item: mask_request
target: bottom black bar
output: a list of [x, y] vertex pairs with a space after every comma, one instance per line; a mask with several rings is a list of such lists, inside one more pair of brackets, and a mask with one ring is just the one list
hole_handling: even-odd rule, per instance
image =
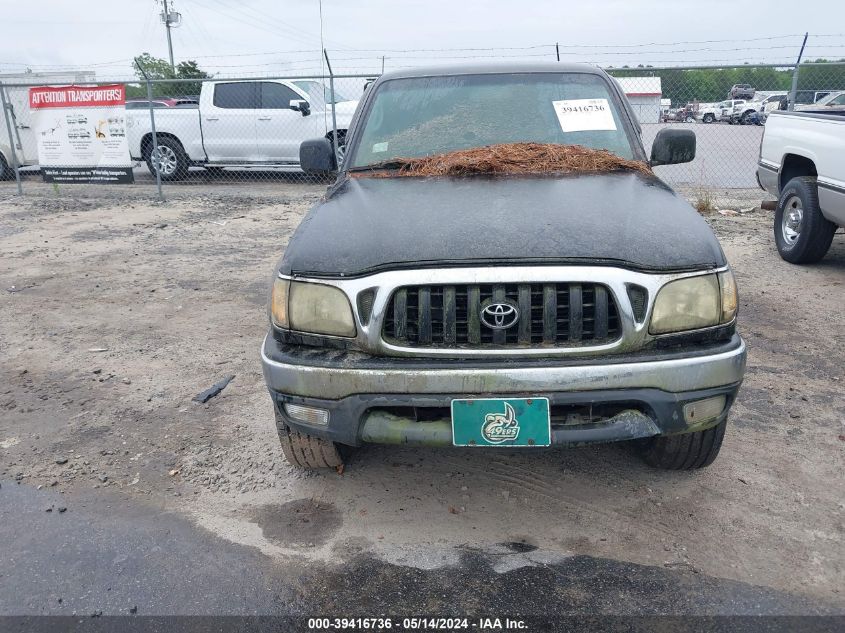
[[42, 167], [41, 171], [44, 182], [53, 183], [130, 184], [134, 184], [134, 175], [131, 167], [99, 167], [95, 168], [79, 167]]
[[452, 615], [369, 616], [338, 615], [286, 616], [8, 616], [0, 617], [0, 629], [5, 633], [76, 633], [120, 633], [197, 633], [371, 631], [409, 632], [424, 631], [519, 631], [523, 632], [556, 631], [571, 633], [591, 632], [628, 633], [711, 633], [838, 633], [845, 629], [845, 616], [633, 616], [579, 615], [555, 616], [479, 615], [467, 616]]

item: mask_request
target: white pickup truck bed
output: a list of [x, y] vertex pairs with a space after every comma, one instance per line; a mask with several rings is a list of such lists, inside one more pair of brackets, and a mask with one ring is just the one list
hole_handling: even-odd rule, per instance
[[807, 263], [821, 259], [828, 249], [837, 226], [845, 226], [845, 115], [838, 115], [774, 111], [767, 119], [761, 144], [757, 174], [760, 187], [779, 198], [775, 220], [775, 237], [781, 257], [794, 263]]

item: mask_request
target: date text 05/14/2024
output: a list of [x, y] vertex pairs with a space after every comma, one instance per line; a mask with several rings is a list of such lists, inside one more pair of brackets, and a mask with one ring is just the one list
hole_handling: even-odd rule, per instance
[[404, 631], [429, 630], [451, 631], [466, 630], [527, 630], [526, 622], [518, 619], [489, 617], [484, 617], [473, 620], [466, 618], [410, 617], [399, 619], [381, 617], [365, 618], [308, 618], [308, 630], [320, 631], [341, 630], [360, 630], [383, 631], [389, 630]]

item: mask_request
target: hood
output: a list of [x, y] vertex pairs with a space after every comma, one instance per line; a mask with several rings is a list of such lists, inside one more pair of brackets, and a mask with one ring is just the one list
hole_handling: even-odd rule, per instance
[[686, 271], [717, 267], [726, 263], [717, 239], [701, 216], [685, 201], [654, 176], [628, 172], [604, 174], [543, 176], [349, 178], [333, 187], [325, 200], [310, 211], [291, 239], [279, 267], [282, 273], [333, 277], [356, 276], [389, 269], [461, 265], [568, 264], [614, 265], [642, 271]]

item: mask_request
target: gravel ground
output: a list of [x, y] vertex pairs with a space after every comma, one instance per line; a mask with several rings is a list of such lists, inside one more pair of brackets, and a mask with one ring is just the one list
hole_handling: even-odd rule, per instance
[[[670, 474], [646, 468], [625, 444], [539, 453], [492, 453], [382, 447], [361, 449], [343, 474], [303, 474], [290, 468], [281, 455], [259, 364], [259, 347], [267, 326], [266, 301], [273, 266], [301, 217], [325, 187], [277, 182], [173, 190], [162, 204], [131, 188], [96, 189], [31, 187], [33, 194], [18, 199], [4, 183], [0, 196], [0, 480], [40, 489], [46, 510], [73, 509], [78, 498], [118, 499], [136, 509], [152, 505], [191, 521], [228, 542], [253, 547], [270, 559], [331, 564], [364, 551], [381, 562], [426, 571], [457, 565], [466, 552], [491, 552], [497, 543], [525, 543], [534, 555], [502, 558], [496, 572], [587, 556], [679, 572], [693, 579], [698, 574], [789, 592], [844, 609], [843, 484], [845, 345], [845, 239], [840, 231], [827, 258], [817, 266], [793, 267], [778, 258], [771, 236], [771, 213], [757, 209], [761, 191], [716, 191], [712, 202], [725, 212], [708, 215], [737, 274], [741, 295], [740, 328], [749, 345], [748, 371], [719, 460], [706, 471]], [[190, 398], [230, 374], [236, 377], [219, 396], [202, 405]]]

